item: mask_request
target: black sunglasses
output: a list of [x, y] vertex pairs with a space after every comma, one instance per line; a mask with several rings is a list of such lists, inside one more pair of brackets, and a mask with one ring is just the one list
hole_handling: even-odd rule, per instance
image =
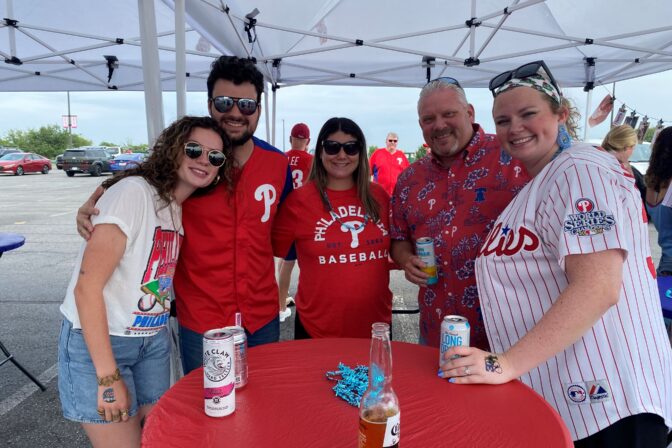
[[234, 104], [237, 104], [238, 108], [243, 115], [251, 115], [258, 109], [258, 104], [256, 100], [245, 98], [240, 98], [225, 96], [217, 96], [212, 99], [215, 108], [218, 112], [223, 113], [229, 112], [233, 108]]
[[431, 80], [426, 84], [437, 82], [454, 85], [462, 89], [461, 85], [460, 84], [455, 78], [449, 77], [440, 77]]
[[220, 167], [224, 164], [226, 157], [222, 151], [216, 150], [207, 150], [200, 144], [196, 142], [188, 142], [185, 144], [184, 151], [186, 156], [192, 159], [198, 159], [202, 155], [204, 151], [207, 152], [208, 161], [212, 166], [216, 167]]
[[396, 139], [388, 139], [388, 142], [395, 142], [395, 143], [399, 141]]
[[327, 155], [337, 155], [342, 148], [348, 156], [353, 156], [358, 154], [361, 150], [362, 146], [360, 142], [356, 141], [344, 143], [329, 140], [325, 140], [322, 144], [324, 151]]
[[529, 63], [525, 64], [513, 70], [507, 71], [500, 74], [491, 79], [489, 83], [489, 89], [492, 93], [493, 97], [496, 96], [495, 91], [501, 87], [507, 82], [514, 78], [521, 79], [527, 78], [539, 74], [542, 69], [544, 73], [541, 75], [546, 77], [559, 93], [560, 89], [555, 80], [550, 70], [544, 62], [543, 59]]

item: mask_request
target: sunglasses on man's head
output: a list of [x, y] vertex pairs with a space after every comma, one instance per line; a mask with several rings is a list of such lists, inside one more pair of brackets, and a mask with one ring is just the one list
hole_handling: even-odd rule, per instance
[[352, 156], [357, 155], [360, 151], [362, 147], [361, 143], [356, 141], [344, 143], [329, 140], [325, 140], [323, 143], [324, 152], [328, 155], [337, 155], [342, 148], [348, 156]]
[[545, 78], [560, 92], [560, 90], [554, 78], [544, 61], [540, 60], [525, 64], [513, 70], [507, 71], [500, 74], [491, 79], [489, 85], [489, 89], [495, 97], [497, 90], [513, 78], [522, 79], [528, 78], [538, 74]]
[[225, 96], [217, 96], [212, 99], [215, 108], [218, 112], [223, 113], [229, 112], [233, 108], [234, 104], [237, 104], [238, 108], [243, 115], [251, 115], [258, 109], [258, 104], [256, 100], [247, 98], [240, 98]]
[[430, 80], [427, 84], [434, 83], [438, 83], [454, 85], [462, 89], [462, 88], [460, 84], [455, 78], [449, 77], [441, 77]]
[[212, 166], [216, 167], [220, 167], [224, 164], [226, 157], [222, 151], [216, 150], [209, 150], [205, 149], [202, 145], [196, 142], [188, 142], [185, 144], [184, 151], [186, 156], [192, 159], [198, 159], [202, 155], [204, 151], [207, 153], [208, 161]]

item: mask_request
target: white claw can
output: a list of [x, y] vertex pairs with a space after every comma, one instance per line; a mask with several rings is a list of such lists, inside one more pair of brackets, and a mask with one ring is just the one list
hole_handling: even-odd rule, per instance
[[234, 334], [224, 329], [212, 329], [203, 334], [203, 361], [204, 383], [204, 405], [206, 415], [213, 417], [222, 417], [235, 412], [235, 361]]
[[240, 326], [228, 326], [223, 329], [233, 333], [234, 337], [235, 359], [235, 376], [236, 388], [239, 389], [245, 386], [248, 382], [247, 345], [247, 337], [244, 328]]
[[470, 346], [470, 326], [468, 320], [464, 317], [456, 315], [449, 315], [444, 317], [441, 326], [440, 349], [440, 355], [439, 364], [444, 363], [443, 354], [449, 349], [454, 346]]

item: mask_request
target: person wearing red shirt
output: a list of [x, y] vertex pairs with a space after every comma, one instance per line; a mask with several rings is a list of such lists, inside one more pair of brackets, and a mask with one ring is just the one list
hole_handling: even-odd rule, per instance
[[[251, 60], [230, 56], [222, 56], [213, 62], [207, 82], [209, 112], [232, 141], [234, 164], [234, 187], [219, 183], [211, 193], [198, 197], [192, 197], [183, 204], [184, 239], [174, 278], [174, 287], [182, 362], [185, 374], [202, 365], [202, 335], [205, 331], [235, 324], [236, 313], [240, 313], [250, 346], [279, 341], [278, 295], [271, 241], [271, 227], [279, 205], [292, 189], [291, 174], [285, 154], [267, 143], [254, 137], [261, 111], [260, 101], [264, 83], [263, 76]], [[92, 229], [89, 218], [100, 193], [98, 189], [79, 211], [77, 219], [79, 233], [87, 239]]]
[[273, 244], [276, 255], [285, 255], [294, 242], [298, 260], [301, 267], [296, 298], [295, 339], [325, 337], [370, 337], [371, 324], [375, 322], [391, 322], [392, 293], [389, 289], [389, 270], [388, 197], [381, 187], [370, 182], [364, 135], [357, 124], [346, 118], [331, 118], [323, 126], [318, 136], [313, 167], [307, 184], [292, 193], [280, 209], [273, 228]]
[[[400, 175], [391, 200], [390, 234], [392, 239], [391, 256], [404, 270], [406, 279], [420, 286], [418, 298], [420, 313], [420, 343], [438, 347], [441, 321], [445, 315], [460, 315], [468, 318], [471, 328], [471, 346], [489, 349], [475, 281], [474, 260], [494, 220], [529, 179], [522, 165], [503, 151], [495, 136], [486, 134], [478, 124], [474, 123], [474, 109], [468, 102], [458, 82], [452, 78], [440, 78], [429, 83], [421, 90], [418, 106], [419, 123], [431, 152], [413, 164]], [[420, 269], [425, 265], [415, 253], [415, 242], [422, 237], [433, 238], [439, 281], [431, 285], [427, 284], [428, 275]]]
[[[297, 189], [302, 186], [307, 181], [313, 161], [313, 156], [307, 152], [310, 139], [310, 132], [308, 126], [304, 123], [296, 123], [292, 129], [290, 135], [290, 141], [291, 149], [286, 153], [292, 175], [293, 184], [293, 188]], [[286, 307], [294, 301], [293, 297], [289, 297], [288, 294], [292, 271], [296, 260], [292, 255], [280, 261], [279, 266], [278, 283], [280, 302], [280, 322], [284, 322], [287, 317], [291, 316], [291, 309]]]
[[403, 151], [397, 148], [398, 141], [398, 137], [396, 133], [391, 132], [387, 135], [386, 142], [386, 147], [377, 149], [372, 155], [370, 159], [370, 167], [374, 182], [380, 184], [389, 195], [392, 195], [397, 179], [401, 172], [410, 165]]

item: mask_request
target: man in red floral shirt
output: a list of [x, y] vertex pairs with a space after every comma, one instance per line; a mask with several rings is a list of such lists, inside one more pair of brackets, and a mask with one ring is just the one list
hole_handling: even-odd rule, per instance
[[[503, 150], [494, 135], [486, 134], [474, 120], [474, 107], [467, 102], [464, 92], [457, 81], [452, 78], [440, 78], [427, 84], [421, 91], [418, 103], [419, 122], [425, 140], [430, 148], [430, 153], [407, 168], [399, 177], [391, 201], [390, 233], [392, 238], [391, 257], [404, 269], [406, 278], [420, 287], [418, 298], [420, 310], [420, 343], [438, 347], [441, 321], [445, 315], [460, 315], [468, 318], [471, 328], [471, 345], [486, 350], [490, 349], [483, 324], [474, 273], [474, 260], [495, 219], [529, 179], [523, 167]], [[438, 283], [427, 285], [428, 275], [421, 270], [424, 265], [415, 252], [415, 241], [423, 236], [433, 238], [438, 272]]]

